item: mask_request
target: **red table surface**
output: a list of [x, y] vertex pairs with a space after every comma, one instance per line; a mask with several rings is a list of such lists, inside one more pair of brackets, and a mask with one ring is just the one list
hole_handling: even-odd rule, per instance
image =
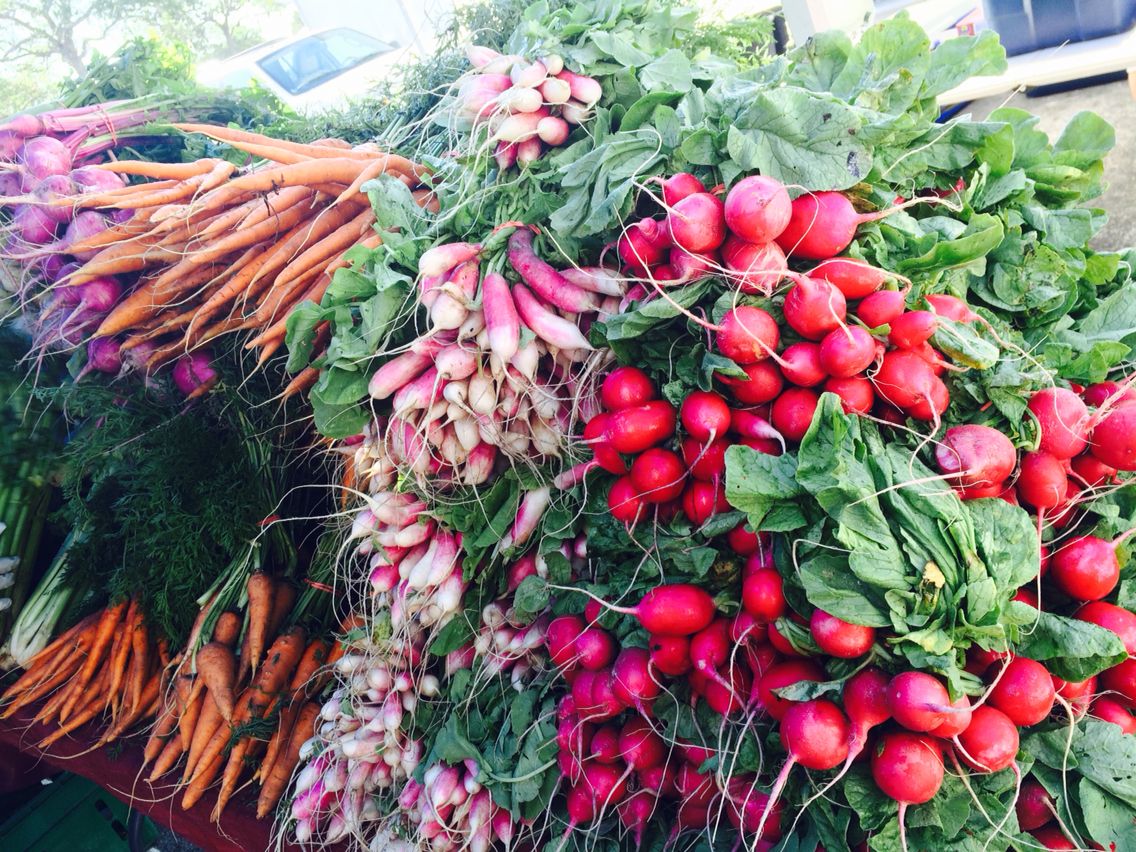
[[[229, 802], [218, 826], [209, 820], [217, 792], [211, 790], [191, 810], [181, 809], [181, 792], [171, 795], [170, 784], [178, 769], [166, 775], [171, 781], [163, 784], [161, 778], [153, 788], [145, 779], [146, 772], [140, 772], [144, 739], [139, 735], [94, 749], [90, 745], [100, 729], [94, 726], [81, 727], [73, 736], [56, 742], [44, 755], [34, 745], [52, 731], [53, 727], [29, 722], [35, 712], [0, 721], [0, 786], [10, 780], [4, 776], [15, 770], [30, 784], [47, 775], [44, 764], [52, 770], [63, 770], [83, 776], [104, 788], [128, 805], [170, 828], [183, 838], [209, 852], [248, 852], [273, 848], [272, 819], [258, 820], [254, 816], [259, 787], [254, 784], [236, 794]], [[298, 849], [293, 845], [284, 843], [283, 849]]]

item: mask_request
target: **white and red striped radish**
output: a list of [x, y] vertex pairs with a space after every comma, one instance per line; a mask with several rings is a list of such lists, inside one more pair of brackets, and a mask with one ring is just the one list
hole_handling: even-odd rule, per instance
[[590, 120], [593, 114], [591, 108], [575, 100], [571, 100], [561, 106], [561, 117], [570, 124], [581, 125]]
[[544, 341], [562, 350], [580, 349], [591, 350], [591, 345], [576, 325], [562, 318], [543, 306], [531, 292], [522, 284], [516, 284], [513, 289], [513, 294], [520, 316], [531, 330]]
[[[517, 156], [517, 164], [523, 167], [537, 161], [540, 157], [543, 150], [543, 145], [540, 139], [534, 136], [526, 139], [518, 143]], [[540, 122], [537, 126], [539, 131]], [[542, 122], [547, 119], [541, 119]]]
[[554, 76], [550, 76], [541, 83], [539, 91], [545, 103], [552, 105], [560, 105], [568, 103], [571, 97], [571, 89], [569, 83]]
[[543, 63], [538, 60], [527, 64], [521, 62], [515, 63], [510, 72], [510, 76], [514, 85], [520, 87], [531, 88], [539, 86], [548, 77], [548, 70]]
[[564, 144], [569, 136], [570, 130], [568, 123], [558, 116], [548, 116], [540, 120], [537, 125], [537, 135], [541, 141], [551, 146], [559, 146]]
[[496, 103], [499, 108], [507, 113], [514, 114], [534, 113], [540, 110], [544, 103], [541, 92], [537, 89], [518, 86], [515, 85], [497, 95]]
[[576, 74], [564, 68], [560, 73], [556, 75], [559, 79], [564, 80], [569, 83], [572, 98], [588, 109], [599, 101], [603, 94], [602, 88], [596, 80], [590, 77]]
[[456, 242], [437, 245], [423, 253], [419, 260], [418, 268], [421, 276], [443, 276], [461, 264], [478, 257], [482, 247], [478, 244], [473, 244], [466, 242]]
[[477, 45], [469, 45], [466, 49], [466, 56], [470, 63], [476, 68], [483, 68], [490, 63], [500, 58], [501, 54], [497, 51], [489, 47]]
[[[547, 116], [547, 109], [543, 108], [530, 112], [523, 112], [507, 116], [495, 129], [492, 139], [496, 141], [502, 141], [510, 143], [519, 143], [536, 136], [539, 122]], [[519, 149], [517, 155], [519, 160]]]
[[576, 286], [594, 293], [601, 294], [611, 297], [622, 297], [626, 290], [626, 281], [619, 276], [619, 271], [604, 267], [594, 266], [592, 267], [570, 267], [560, 271], [561, 276]]

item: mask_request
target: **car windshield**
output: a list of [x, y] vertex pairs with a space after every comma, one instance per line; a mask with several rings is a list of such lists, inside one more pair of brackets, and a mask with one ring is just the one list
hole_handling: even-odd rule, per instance
[[257, 64], [279, 85], [291, 95], [301, 94], [368, 60], [394, 49], [395, 45], [378, 40], [352, 29], [339, 28], [313, 35], [291, 43], [260, 59]]

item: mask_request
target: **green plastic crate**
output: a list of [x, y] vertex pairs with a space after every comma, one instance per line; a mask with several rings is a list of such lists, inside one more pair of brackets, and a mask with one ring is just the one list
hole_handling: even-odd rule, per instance
[[[110, 793], [80, 776], [64, 774], [45, 787], [31, 801], [0, 825], [0, 849], [11, 852], [124, 852], [129, 849], [127, 830], [129, 809]], [[150, 820], [144, 820], [140, 838], [142, 850], [150, 847], [158, 835]]]

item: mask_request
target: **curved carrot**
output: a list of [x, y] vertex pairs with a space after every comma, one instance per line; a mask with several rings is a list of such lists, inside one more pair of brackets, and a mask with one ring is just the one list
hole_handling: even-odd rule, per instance
[[236, 658], [231, 648], [221, 642], [211, 641], [202, 647], [197, 653], [196, 658], [197, 674], [206, 686], [222, 717], [228, 722], [232, 719], [237, 666]]
[[248, 605], [248, 617], [249, 657], [247, 666], [255, 673], [261, 657], [264, 652], [276, 591], [276, 582], [269, 576], [261, 572], [254, 572], [249, 577], [247, 583]]
[[172, 736], [166, 740], [156, 739], [161, 750], [147, 780], [152, 784], [159, 778], [171, 770], [184, 751], [179, 736]]
[[185, 810], [189, 810], [198, 802], [215, 779], [223, 761], [223, 754], [219, 751], [211, 762], [191, 781], [184, 793], [181, 806]]
[[182, 709], [178, 716], [178, 733], [184, 750], [189, 750], [202, 708], [202, 702], [206, 697], [203, 690], [193, 695], [194, 678], [187, 674], [183, 674], [179, 675], [175, 687], [178, 705]]
[[[182, 777], [183, 783], [190, 780], [198, 766], [200, 759], [219, 729], [224, 729], [227, 737], [227, 728], [214, 701], [203, 700], [199, 717], [191, 739], [186, 766]], [[202, 699], [207, 698], [202, 693]]]
[[168, 179], [183, 181], [209, 171], [217, 160], [213, 157], [185, 163], [166, 163], [137, 160], [117, 160], [96, 165], [95, 168], [109, 172], [160, 179]]
[[315, 703], [309, 702], [302, 707], [298, 714], [286, 749], [273, 763], [263, 782], [257, 804], [257, 818], [262, 819], [273, 809], [282, 797], [297, 763], [302, 746], [313, 735], [320, 708]]
[[127, 606], [126, 602], [121, 602], [105, 610], [100, 620], [94, 641], [80, 672], [77, 682], [79, 687], [72, 698], [63, 708], [60, 715], [60, 720], [65, 721], [83, 692], [82, 688], [90, 682], [115, 635], [115, 629], [119, 624]]
[[178, 754], [181, 754], [181, 740], [176, 729], [178, 721], [177, 702], [172, 697], [168, 696], [163, 709], [154, 725], [143, 752], [143, 767], [148, 764], [161, 754], [167, 744], [172, 740], [177, 740]]
[[342, 182], [350, 185], [366, 165], [368, 161], [341, 156], [336, 158], [316, 159], [252, 171], [234, 179], [198, 199], [196, 203], [198, 209], [213, 209], [227, 206], [246, 193], [261, 192], [287, 186], [309, 185], [319, 182]]

